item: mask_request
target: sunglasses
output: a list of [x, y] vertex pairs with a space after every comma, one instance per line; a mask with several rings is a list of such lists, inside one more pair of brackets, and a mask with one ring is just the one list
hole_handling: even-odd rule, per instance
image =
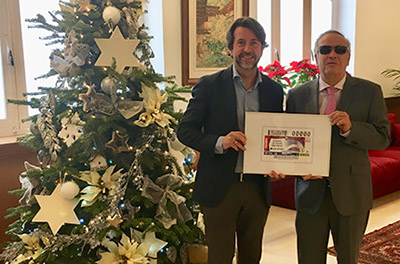
[[334, 48], [335, 53], [341, 55], [347, 52], [347, 47], [345, 46], [320, 46], [319, 49], [320, 54], [327, 55], [325, 54], [329, 54]]

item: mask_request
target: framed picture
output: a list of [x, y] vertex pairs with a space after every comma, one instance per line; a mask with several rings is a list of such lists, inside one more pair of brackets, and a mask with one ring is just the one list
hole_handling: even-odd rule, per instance
[[204, 75], [213, 73], [224, 68], [232, 64], [232, 59], [229, 55], [226, 40], [226, 33], [233, 21], [238, 18], [249, 14], [249, 0], [181, 0], [182, 18], [182, 81], [183, 85], [194, 85], [200, 77]]
[[329, 176], [331, 137], [331, 124], [327, 115], [304, 114], [270, 113], [259, 112], [246, 112], [245, 123], [245, 133], [247, 138], [243, 169], [243, 173], [265, 174], [273, 170], [286, 175], [305, 175], [310, 174], [322, 176]]

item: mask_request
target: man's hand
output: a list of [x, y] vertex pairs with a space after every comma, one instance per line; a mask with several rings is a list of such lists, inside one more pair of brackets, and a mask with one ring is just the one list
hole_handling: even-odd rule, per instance
[[346, 112], [342, 111], [333, 111], [329, 116], [331, 123], [331, 125], [336, 125], [341, 129], [342, 133], [346, 133], [347, 132], [351, 129], [352, 125], [349, 115]]
[[232, 131], [226, 135], [223, 140], [222, 144], [223, 150], [227, 150], [225, 149], [231, 148], [235, 149], [237, 152], [240, 148], [240, 150], [245, 151], [246, 149], [245, 147], [247, 139], [244, 133], [240, 131]]
[[282, 179], [286, 177], [286, 175], [282, 173], [277, 173], [277, 172], [273, 170], [269, 173], [264, 175], [264, 177], [270, 176], [272, 178], [278, 179]]
[[307, 174], [309, 175], [302, 176], [303, 180], [310, 180], [323, 179], [323, 177], [321, 176], [314, 176], [311, 174]]

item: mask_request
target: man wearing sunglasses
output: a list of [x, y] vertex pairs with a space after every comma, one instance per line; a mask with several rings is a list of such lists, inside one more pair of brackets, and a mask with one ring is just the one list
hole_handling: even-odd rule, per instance
[[386, 117], [386, 108], [380, 86], [372, 82], [351, 76], [345, 72], [350, 58], [350, 42], [338, 31], [331, 30], [324, 33], [316, 40], [314, 52], [317, 65], [320, 71], [320, 77], [290, 90], [287, 96], [287, 112], [294, 113], [328, 114], [332, 127], [331, 146], [331, 156], [329, 177], [321, 177], [314, 175], [300, 176], [296, 178], [295, 188], [296, 210], [297, 208], [296, 223], [298, 258], [298, 264], [326, 263], [326, 255], [329, 235], [331, 231], [337, 255], [338, 264], [358, 264], [359, 249], [369, 216], [369, 211], [372, 207], [372, 189], [370, 169], [368, 154], [368, 149], [384, 149], [389, 143], [389, 124]]

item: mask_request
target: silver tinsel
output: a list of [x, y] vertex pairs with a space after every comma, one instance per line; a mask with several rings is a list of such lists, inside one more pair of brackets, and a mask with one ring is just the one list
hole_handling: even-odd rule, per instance
[[[168, 152], [166, 152], [160, 148], [156, 147], [153, 147], [151, 143], [153, 142], [155, 138], [167, 138], [167, 130], [161, 128], [157, 131], [150, 135], [143, 135], [143, 139], [144, 143], [141, 148], [137, 149], [136, 150], [135, 158], [131, 164], [128, 174], [130, 176], [134, 175], [133, 182], [137, 187], [137, 189], [141, 189], [143, 184], [144, 175], [140, 163], [140, 159], [144, 152], [147, 151], [160, 155], [164, 155], [165, 158], [168, 159], [172, 170], [174, 174], [178, 175], [176, 164], [171, 161], [176, 159]], [[190, 182], [188, 177], [186, 176], [181, 176], [185, 184]]]
[[[145, 135], [147, 138], [143, 141], [145, 142], [140, 149], [136, 149], [136, 153], [133, 162], [132, 162], [129, 170], [128, 173], [129, 176], [134, 175], [133, 183], [137, 186], [137, 189], [140, 189], [143, 183], [144, 175], [139, 161], [142, 155], [147, 148], [151, 149], [149, 150], [153, 150], [156, 149], [152, 147], [151, 144], [155, 137], [154, 133], [153, 135]], [[161, 148], [160, 151], [161, 153]]]
[[41, 98], [41, 105], [39, 109], [40, 113], [38, 116], [36, 123], [44, 144], [44, 145], [49, 152], [52, 161], [57, 161], [58, 154], [61, 150], [60, 141], [57, 135], [56, 129], [53, 123], [54, 99], [52, 93], [48, 95]]
[[0, 259], [4, 260], [5, 261], [11, 261], [17, 257], [20, 253], [20, 252], [24, 247], [24, 243], [21, 241], [17, 242], [15, 242], [10, 244], [6, 247], [4, 248], [2, 253], [0, 255]]
[[[125, 194], [127, 186], [126, 178], [126, 174], [124, 174], [118, 179], [117, 183], [118, 191], [116, 195], [108, 196], [103, 196], [101, 199], [109, 205], [107, 210], [102, 211], [100, 214], [90, 220], [88, 224], [84, 227], [86, 232], [82, 234], [62, 234], [53, 235], [50, 231], [46, 231], [37, 229], [28, 235], [36, 235], [42, 239], [46, 239], [50, 242], [49, 246], [44, 247], [43, 250], [54, 252], [60, 251], [72, 244], [79, 244], [83, 243], [82, 248], [89, 246], [93, 250], [101, 245], [101, 243], [98, 239], [100, 232], [109, 227], [110, 223], [106, 220], [108, 216], [116, 214], [119, 210], [118, 204], [123, 198]], [[25, 244], [21, 241], [10, 243], [6, 248], [5, 248], [0, 256], [0, 259], [11, 262], [13, 260], [19, 255]]]

